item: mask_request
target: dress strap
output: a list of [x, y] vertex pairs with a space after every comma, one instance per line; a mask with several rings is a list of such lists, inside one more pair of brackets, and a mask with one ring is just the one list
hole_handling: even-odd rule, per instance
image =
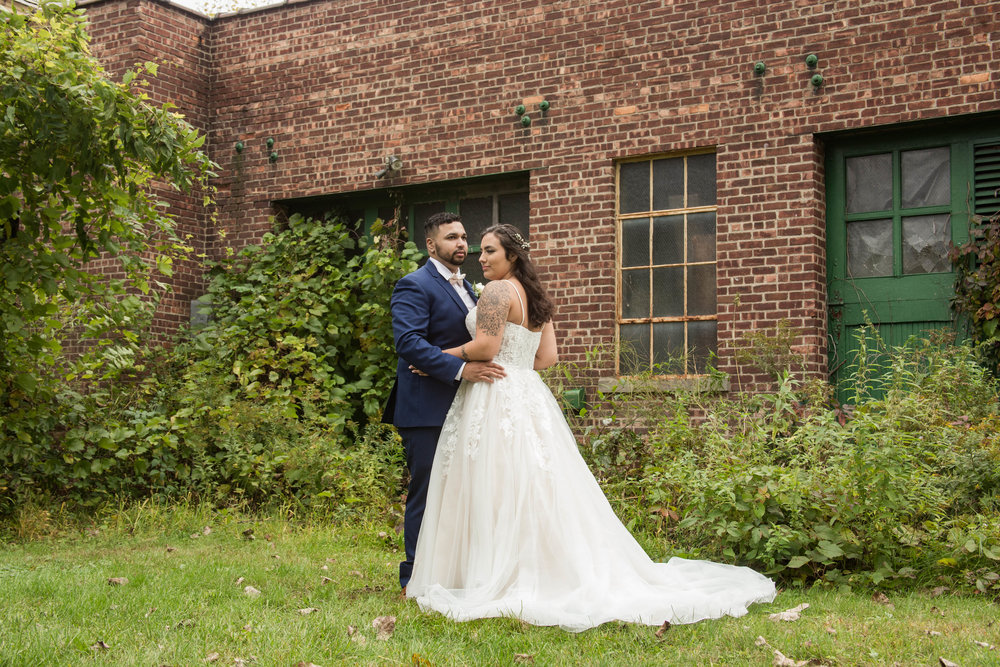
[[522, 312], [522, 320], [519, 326], [524, 326], [526, 315], [526, 309], [523, 301], [521, 297], [519, 292], [513, 282], [508, 279], [504, 279], [504, 281], [510, 283], [515, 290], [515, 293], [521, 306]]

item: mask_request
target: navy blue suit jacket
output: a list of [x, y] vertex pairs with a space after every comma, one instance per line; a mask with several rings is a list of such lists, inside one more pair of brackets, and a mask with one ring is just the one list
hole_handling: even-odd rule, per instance
[[[471, 340], [464, 323], [468, 310], [454, 288], [429, 260], [424, 266], [398, 281], [391, 300], [391, 308], [395, 347], [399, 357], [396, 380], [383, 414], [383, 421], [392, 423], [401, 428], [441, 426], [460, 383], [455, 379], [463, 362], [455, 356], [444, 354], [441, 350], [458, 346]], [[426, 373], [427, 377], [412, 373], [409, 369], [410, 364]], [[467, 280], [464, 286], [475, 299]]]

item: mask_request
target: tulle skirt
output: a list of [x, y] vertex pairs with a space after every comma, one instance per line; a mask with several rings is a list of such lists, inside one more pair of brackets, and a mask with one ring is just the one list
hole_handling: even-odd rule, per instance
[[666, 563], [654, 563], [618, 519], [577, 449], [577, 443], [551, 393], [535, 371], [512, 369], [506, 378], [494, 383], [463, 383], [444, 425], [435, 458], [408, 594], [425, 610], [435, 610], [456, 621], [503, 616], [515, 617], [536, 625], [555, 625], [577, 632], [614, 620], [652, 625], [689, 623], [724, 616], [743, 616], [751, 603], [772, 601], [776, 593], [772, 580], [748, 568], [706, 561], [673, 558]]

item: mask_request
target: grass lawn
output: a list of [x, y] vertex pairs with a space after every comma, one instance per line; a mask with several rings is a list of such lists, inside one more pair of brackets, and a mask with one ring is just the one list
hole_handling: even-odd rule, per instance
[[[962, 666], [1000, 664], [1000, 650], [975, 643], [1000, 646], [1000, 609], [990, 600], [918, 593], [893, 596], [881, 603], [868, 594], [783, 590], [773, 604], [752, 606], [750, 615], [670, 628], [658, 636], [656, 628], [613, 623], [579, 634], [529, 626], [510, 618], [457, 624], [400, 599], [395, 579], [401, 540], [381, 526], [333, 526], [183, 509], [142, 507], [94, 519], [94, 528], [0, 546], [0, 665], [426, 665], [774, 665], [777, 651], [804, 665], [938, 665], [940, 656]], [[771, 621], [767, 615], [805, 603], [809, 605], [795, 622]], [[372, 622], [382, 616], [396, 617], [391, 637], [379, 639]]]

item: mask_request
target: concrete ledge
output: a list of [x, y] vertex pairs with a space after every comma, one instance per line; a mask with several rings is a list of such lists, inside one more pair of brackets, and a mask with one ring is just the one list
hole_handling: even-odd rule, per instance
[[618, 378], [607, 377], [598, 379], [598, 390], [604, 393], [634, 393], [651, 389], [660, 392], [684, 391], [704, 393], [721, 393], [730, 391], [730, 383], [728, 377], [720, 380], [707, 376], [697, 376], [695, 377], [668, 377], [656, 378], [635, 382], [626, 377]]

